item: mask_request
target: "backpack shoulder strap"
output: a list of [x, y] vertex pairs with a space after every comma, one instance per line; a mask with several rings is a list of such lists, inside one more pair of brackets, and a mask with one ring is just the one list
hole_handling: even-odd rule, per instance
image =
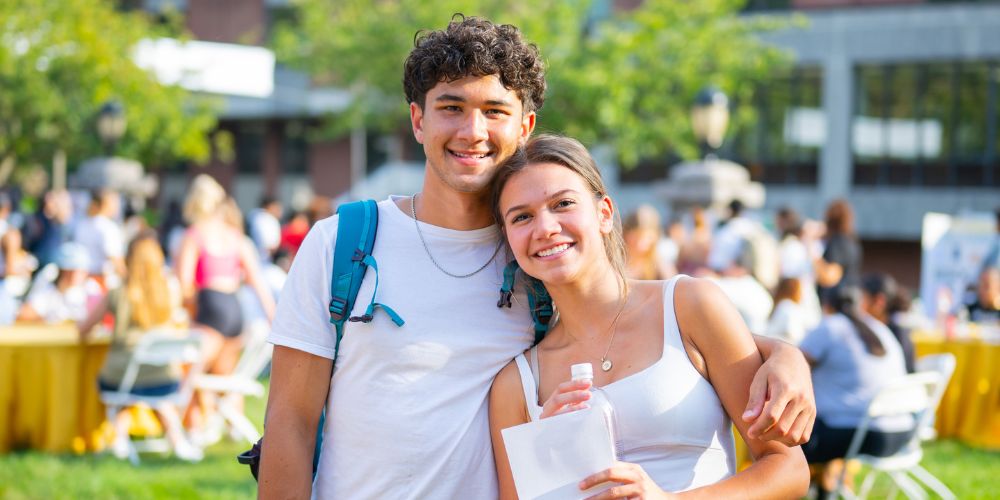
[[[530, 313], [534, 322], [535, 346], [542, 340], [549, 329], [554, 312], [553, 302], [544, 285], [538, 280], [526, 275], [526, 287]], [[512, 261], [504, 268], [504, 280], [500, 290], [500, 298], [497, 304], [497, 308], [511, 307], [514, 284], [516, 274], [520, 269], [516, 261]]]
[[[372, 254], [378, 225], [378, 209], [375, 201], [371, 199], [343, 204], [338, 209], [338, 221], [337, 240], [335, 244], [331, 277], [331, 301], [329, 306], [330, 322], [336, 326], [336, 339], [334, 357], [334, 363], [343, 335], [345, 321], [368, 322], [372, 321], [375, 308], [381, 308], [397, 326], [403, 326], [404, 320], [391, 308], [375, 301], [378, 288], [378, 265]], [[375, 272], [375, 283], [371, 299], [363, 315], [350, 317], [366, 271], [370, 266]]]
[[336, 328], [335, 359], [343, 334], [344, 324], [353, 308], [368, 265], [364, 258], [371, 255], [375, 240], [378, 222], [378, 212], [375, 200], [362, 200], [341, 205], [338, 209], [338, 225], [333, 260], [331, 279], [331, 300], [329, 305], [330, 321]]

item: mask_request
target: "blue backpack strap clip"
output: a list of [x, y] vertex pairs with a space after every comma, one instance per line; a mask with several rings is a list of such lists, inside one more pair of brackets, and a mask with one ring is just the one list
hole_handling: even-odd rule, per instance
[[[372, 254], [378, 223], [378, 210], [375, 200], [364, 200], [344, 204], [339, 207], [337, 238], [333, 258], [333, 269], [331, 279], [331, 300], [329, 305], [330, 321], [336, 328], [336, 339], [334, 360], [343, 336], [343, 328], [346, 321], [371, 322], [376, 305], [386, 311], [395, 324], [402, 326], [404, 322], [400, 316], [387, 306], [375, 302], [378, 285], [378, 266]], [[375, 287], [366, 312], [361, 316], [348, 316], [356, 301], [365, 273], [370, 266], [376, 273]]]
[[[549, 329], [551, 320], [554, 314], [553, 302], [542, 282], [527, 275], [526, 286], [530, 313], [534, 322], [535, 344], [537, 344], [542, 340]], [[516, 261], [512, 261], [504, 268], [504, 280], [500, 290], [500, 298], [497, 304], [497, 308], [511, 307], [515, 277], [520, 268]]]

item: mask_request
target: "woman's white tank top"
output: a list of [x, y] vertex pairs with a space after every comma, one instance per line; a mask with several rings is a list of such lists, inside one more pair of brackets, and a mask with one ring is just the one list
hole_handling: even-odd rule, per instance
[[[657, 362], [641, 371], [602, 387], [615, 410], [619, 437], [625, 450], [619, 460], [641, 465], [650, 477], [665, 491], [679, 492], [715, 483], [735, 473], [735, 456], [731, 422], [713, 387], [693, 366], [684, 348], [675, 316], [673, 294], [679, 276], [665, 282], [663, 292], [664, 314], [664, 343], [662, 356]], [[541, 411], [538, 401], [537, 379], [525, 356], [521, 354], [515, 359], [519, 370], [529, 414], [536, 421]], [[537, 352], [532, 350], [532, 359], [537, 360]]]

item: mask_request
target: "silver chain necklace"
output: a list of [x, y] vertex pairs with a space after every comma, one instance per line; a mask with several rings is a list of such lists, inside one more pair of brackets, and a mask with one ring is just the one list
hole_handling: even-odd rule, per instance
[[476, 270], [466, 274], [455, 274], [448, 271], [442, 267], [434, 257], [431, 252], [420, 229], [415, 209], [415, 202], [418, 195], [415, 193], [411, 198], [411, 215], [414, 221], [417, 232], [426, 254], [437, 269], [451, 277], [461, 279], [470, 277], [480, 272], [488, 266], [495, 259], [501, 248], [503, 243], [502, 239], [498, 242], [497, 246], [489, 260]]

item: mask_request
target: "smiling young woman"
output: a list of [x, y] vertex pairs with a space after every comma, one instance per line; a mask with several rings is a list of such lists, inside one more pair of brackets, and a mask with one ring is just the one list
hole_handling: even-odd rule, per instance
[[[499, 168], [492, 197], [494, 214], [522, 271], [542, 282], [553, 299], [559, 318], [542, 342], [515, 359], [496, 376], [490, 397], [490, 419], [501, 497], [514, 498], [516, 494], [500, 430], [525, 422], [572, 410], [589, 398], [590, 382], [568, 381], [571, 365], [587, 361], [600, 365], [592, 383], [601, 387], [618, 412], [618, 436], [624, 446], [618, 465], [581, 481], [581, 490], [608, 480], [619, 484], [593, 498], [671, 498], [675, 496], [795, 498], [804, 494], [808, 484], [808, 470], [800, 450], [747, 435], [750, 424], [739, 417], [747, 404], [752, 377], [761, 364], [760, 353], [735, 307], [712, 282], [683, 277], [665, 281], [633, 281], [625, 279], [623, 242], [616, 209], [587, 150], [574, 139], [540, 134]], [[731, 428], [734, 422], [750, 448], [756, 463], [736, 475]], [[795, 425], [808, 426], [807, 417]]]

